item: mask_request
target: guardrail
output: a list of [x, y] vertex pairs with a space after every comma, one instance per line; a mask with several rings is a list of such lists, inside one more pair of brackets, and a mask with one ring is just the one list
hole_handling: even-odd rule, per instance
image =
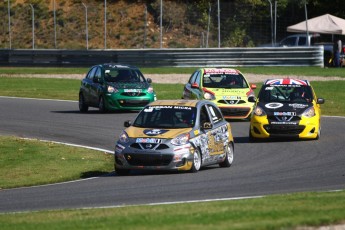
[[101, 63], [105, 63], [109, 62], [130, 64], [142, 67], [174, 67], [225, 66], [317, 66], [324, 67], [324, 51], [323, 46], [315, 46], [313, 47], [295, 47], [291, 48], [279, 47], [255, 48], [215, 48], [159, 49], [148, 49], [104, 50], [53, 50], [49, 49], [41, 50], [0, 50], [0, 66], [27, 66], [72, 67], [86, 67]]

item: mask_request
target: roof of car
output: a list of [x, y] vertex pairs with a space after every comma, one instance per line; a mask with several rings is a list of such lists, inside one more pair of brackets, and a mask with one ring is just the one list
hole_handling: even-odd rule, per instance
[[308, 80], [304, 80], [291, 78], [280, 78], [278, 79], [267, 79], [264, 83], [264, 85], [306, 85], [304, 86], [310, 85], [309, 81]]
[[170, 106], [168, 105], [175, 106], [183, 106], [196, 107], [198, 103], [199, 103], [203, 102], [199, 100], [184, 100], [180, 99], [182, 100], [158, 100], [151, 103], [150, 102], [150, 106]]
[[107, 68], [132, 68], [137, 69], [137, 67], [132, 65], [123, 64], [119, 63], [103, 63], [105, 64], [100, 64], [100, 66]]

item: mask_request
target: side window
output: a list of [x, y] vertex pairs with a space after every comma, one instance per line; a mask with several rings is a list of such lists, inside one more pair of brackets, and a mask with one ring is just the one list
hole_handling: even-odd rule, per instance
[[200, 87], [201, 84], [201, 73], [202, 72], [198, 71], [196, 76], [195, 81]]
[[101, 69], [99, 68], [97, 68], [95, 75], [96, 78], [100, 79], [101, 77]]
[[88, 73], [86, 77], [88, 79], [92, 80], [95, 74], [95, 72], [97, 68], [98, 67], [95, 67], [91, 69]]
[[207, 111], [206, 106], [203, 106], [200, 111], [200, 126], [203, 127], [203, 124], [206, 122], [210, 122], [209, 116]]
[[213, 123], [217, 123], [221, 121], [223, 121], [223, 117], [220, 111], [218, 110], [220, 109], [218, 109], [212, 105], [207, 105], [208, 108], [210, 112], [211, 118], [213, 122]]
[[303, 46], [307, 45], [306, 38], [307, 37], [299, 37], [298, 44], [298, 46]]
[[195, 82], [195, 79], [198, 73], [198, 71], [194, 72], [191, 76], [189, 80], [189, 83], [192, 84]]

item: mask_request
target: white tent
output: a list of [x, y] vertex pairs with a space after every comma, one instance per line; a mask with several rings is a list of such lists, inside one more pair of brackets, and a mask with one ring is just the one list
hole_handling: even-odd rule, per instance
[[287, 31], [290, 32], [307, 32], [308, 28], [308, 32], [312, 33], [329, 34], [336, 34], [345, 35], [345, 21], [344, 19], [328, 14], [327, 14], [313, 18], [307, 20], [307, 24], [306, 25], [306, 21], [301, 22], [297, 24], [287, 27]]

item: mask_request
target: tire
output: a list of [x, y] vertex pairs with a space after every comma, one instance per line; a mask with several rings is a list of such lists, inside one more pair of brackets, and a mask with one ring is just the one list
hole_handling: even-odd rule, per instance
[[196, 148], [193, 155], [193, 163], [191, 168], [190, 171], [194, 173], [199, 171], [201, 167], [202, 160], [201, 155], [199, 149]]
[[319, 139], [321, 135], [321, 125], [319, 125], [319, 127], [317, 135], [315, 139], [315, 140], [319, 140]]
[[249, 130], [249, 142], [255, 142], [257, 140], [251, 133], [250, 128]]
[[131, 172], [130, 171], [129, 169], [122, 169], [120, 168], [116, 169], [115, 167], [115, 170], [116, 174], [122, 176], [127, 175]]
[[234, 157], [234, 148], [232, 143], [229, 143], [225, 148], [225, 155], [226, 153], [225, 160], [223, 162], [219, 163], [219, 166], [222, 167], [230, 167], [232, 165]]
[[80, 112], [83, 112], [84, 113], [88, 111], [89, 107], [85, 102], [85, 101], [84, 97], [82, 93], [80, 93], [79, 96], [79, 108]]
[[99, 107], [99, 112], [104, 113], [106, 112], [106, 110], [104, 98], [102, 95], [99, 100], [98, 109]]

